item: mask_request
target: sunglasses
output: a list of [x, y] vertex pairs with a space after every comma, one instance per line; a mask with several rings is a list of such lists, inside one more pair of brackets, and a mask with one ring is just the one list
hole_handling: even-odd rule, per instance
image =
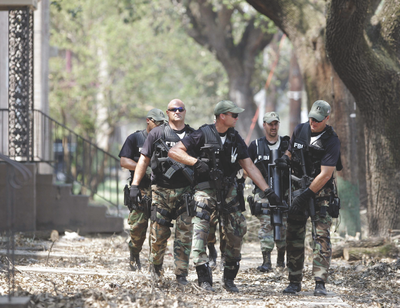
[[159, 126], [165, 122], [163, 120], [159, 121], [154, 120], [153, 118], [149, 118], [152, 122], [158, 126]]
[[168, 111], [174, 112], [178, 111], [182, 113], [183, 112], [186, 110], [182, 107], [175, 107], [173, 108], [168, 109]]
[[312, 121], [316, 123], [321, 123], [324, 119], [325, 121], [326, 116], [323, 120], [319, 121], [314, 118], [311, 118]]
[[238, 118], [239, 114], [237, 113], [224, 113], [225, 115], [229, 115], [233, 118]]

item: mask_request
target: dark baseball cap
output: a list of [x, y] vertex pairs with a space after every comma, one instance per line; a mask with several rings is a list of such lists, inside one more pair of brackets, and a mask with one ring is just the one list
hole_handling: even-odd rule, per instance
[[325, 119], [326, 117], [330, 115], [331, 110], [331, 106], [326, 101], [322, 100], [318, 100], [314, 102], [308, 116], [309, 118], [313, 118], [317, 120], [317, 121], [321, 121]]
[[147, 115], [147, 118], [150, 118], [156, 121], [165, 121], [166, 119], [164, 112], [162, 110], [155, 108], [149, 111]]
[[216, 115], [223, 114], [228, 112], [235, 113], [240, 113], [244, 111], [244, 109], [239, 107], [234, 103], [231, 101], [227, 100], [223, 100], [223, 101], [218, 102], [214, 110], [214, 115]]

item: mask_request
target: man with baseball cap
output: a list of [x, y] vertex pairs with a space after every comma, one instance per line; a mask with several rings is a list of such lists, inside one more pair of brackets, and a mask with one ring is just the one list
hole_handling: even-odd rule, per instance
[[304, 176], [303, 168], [312, 181], [306, 189], [301, 189], [300, 183], [294, 182], [297, 186], [292, 195], [292, 204], [288, 214], [287, 236], [286, 238], [289, 275], [289, 285], [282, 293], [295, 293], [301, 290], [302, 273], [304, 264], [304, 242], [306, 230], [306, 222], [311, 211], [310, 202], [314, 202], [315, 210], [313, 233], [314, 244], [313, 259], [313, 275], [316, 283], [314, 295], [319, 296], [327, 295], [325, 284], [327, 280], [332, 252], [330, 240], [330, 229], [333, 218], [337, 217], [340, 206], [338, 201], [333, 175], [335, 169], [342, 170], [340, 155], [340, 142], [332, 127], [326, 124], [330, 117], [331, 107], [326, 101], [317, 100], [313, 105], [309, 113], [309, 121], [298, 125], [295, 129], [291, 138], [288, 150], [283, 157], [275, 161], [282, 168], [286, 168], [291, 165], [292, 171], [298, 179]]
[[[284, 185], [278, 185], [280, 192], [280, 197], [284, 196], [284, 192], [288, 189], [288, 172], [280, 171], [268, 173], [269, 165], [273, 163], [273, 159], [279, 158], [285, 153], [288, 148], [290, 136], [279, 136], [280, 119], [278, 113], [273, 111], [265, 113], [263, 120], [263, 125], [265, 136], [252, 141], [248, 149], [250, 158], [259, 169], [266, 180], [272, 179]], [[286, 247], [286, 213], [283, 214], [283, 222], [280, 228], [281, 239], [274, 241], [274, 227], [271, 222], [271, 214], [265, 214], [262, 209], [263, 204], [268, 204], [268, 200], [259, 198], [260, 189], [256, 186], [254, 190], [254, 205], [252, 209], [252, 214], [256, 216], [260, 221], [260, 228], [258, 233], [263, 257], [263, 264], [256, 269], [262, 272], [268, 272], [272, 270], [271, 257], [271, 253], [274, 247], [275, 242], [278, 254], [277, 261], [277, 267], [284, 268], [285, 264], [284, 258]]]
[[[121, 167], [128, 169], [131, 175], [129, 185], [131, 185], [139, 158], [141, 149], [150, 131], [154, 128], [164, 123], [166, 119], [165, 114], [159, 109], [154, 108], [149, 111], [146, 118], [146, 129], [134, 133], [128, 136], [119, 154]], [[128, 223], [130, 226], [130, 240], [128, 244], [130, 252], [130, 269], [133, 271], [141, 269], [139, 254], [145, 239], [148, 225], [148, 220], [147, 211], [143, 205], [138, 206], [131, 203], [129, 196], [129, 189], [126, 185], [125, 191], [124, 191], [127, 196], [124, 203], [127, 205], [130, 211], [128, 218]], [[146, 174], [139, 184], [142, 194], [151, 198], [151, 169], [150, 167], [146, 169]]]
[[[169, 157], [186, 165], [194, 166], [197, 183], [194, 196], [195, 206], [193, 221], [193, 250], [192, 255], [198, 277], [198, 285], [206, 291], [215, 291], [212, 287], [212, 273], [208, 261], [206, 250], [207, 240], [210, 227], [210, 218], [214, 211], [219, 211], [226, 241], [226, 246], [223, 252], [224, 262], [223, 287], [230, 292], [240, 292], [233, 282], [239, 270], [239, 263], [241, 259], [241, 249], [243, 237], [247, 231], [246, 219], [242, 214], [244, 202], [240, 202], [237, 191], [238, 184], [236, 178], [237, 171], [241, 168], [245, 170], [260, 189], [263, 195], [275, 204], [280, 204], [279, 198], [267, 184], [258, 169], [249, 157], [247, 147], [243, 139], [234, 128], [240, 113], [245, 110], [237, 106], [230, 100], [221, 101], [215, 106], [214, 113], [216, 120], [214, 124], [204, 125], [188, 136], [184, 138], [169, 150]], [[188, 152], [195, 155], [190, 156]]]

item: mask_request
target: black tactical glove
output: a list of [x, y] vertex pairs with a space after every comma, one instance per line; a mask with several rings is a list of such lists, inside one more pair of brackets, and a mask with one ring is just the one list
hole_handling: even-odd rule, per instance
[[285, 170], [289, 168], [290, 164], [290, 159], [287, 155], [283, 155], [283, 156], [275, 160], [275, 163], [278, 169]]
[[303, 213], [308, 205], [311, 198], [315, 197], [315, 193], [307, 187], [300, 195], [294, 199], [289, 210], [289, 214], [298, 214]]
[[194, 167], [198, 175], [205, 174], [205, 173], [209, 173], [209, 166], [204, 162], [199, 159], [198, 159], [194, 165]]
[[133, 204], [137, 206], [138, 206], [141, 201], [142, 198], [140, 189], [139, 188], [137, 185], [131, 185], [130, 190], [130, 199]]
[[278, 195], [276, 195], [272, 188], [269, 188], [265, 190], [260, 194], [261, 199], [262, 198], [267, 198], [270, 204], [273, 205], [282, 205], [282, 203]]

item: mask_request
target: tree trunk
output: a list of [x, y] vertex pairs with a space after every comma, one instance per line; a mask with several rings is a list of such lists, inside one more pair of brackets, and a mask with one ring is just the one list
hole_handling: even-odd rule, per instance
[[[228, 74], [229, 82], [229, 99], [236, 103], [240, 107], [245, 109], [245, 111], [241, 113], [236, 124], [235, 129], [239, 132], [244, 140], [248, 134], [250, 130], [250, 126], [253, 118], [257, 110], [257, 106], [254, 101], [253, 96], [253, 92], [250, 86], [250, 79], [245, 76], [248, 74], [241, 74], [239, 71], [240, 67], [232, 67], [230, 70], [236, 69], [238, 71], [233, 74]], [[261, 136], [262, 136], [262, 130], [257, 123], [257, 119], [252, 133], [249, 140], [253, 140]]]
[[354, 247], [348, 247], [344, 248], [343, 252], [343, 256], [346, 261], [351, 261], [362, 260], [363, 256], [368, 257], [381, 258], [390, 257], [392, 258], [397, 256], [399, 250], [395, 244], [390, 243], [383, 246], [371, 247], [362, 247], [358, 248]]
[[291, 136], [296, 126], [301, 123], [301, 103], [302, 105], [301, 95], [303, 87], [303, 82], [300, 69], [294, 49], [292, 49], [290, 64], [289, 82], [290, 84], [290, 92], [289, 99], [290, 97], [289, 126], [289, 132], [290, 136]]
[[[343, 0], [338, 0], [328, 3], [328, 16], [326, 33], [327, 37], [326, 46], [329, 57], [338, 73], [355, 98], [365, 122], [365, 143], [369, 231], [370, 235], [388, 235], [389, 229], [399, 227], [400, 219], [400, 191], [399, 187], [400, 173], [400, 133], [398, 127], [400, 112], [398, 105], [400, 98], [400, 84], [399, 45], [400, 29], [399, 25], [400, 7], [395, 2], [387, 1], [382, 9], [380, 15], [376, 16], [377, 26], [368, 25], [371, 9], [369, 1], [356, 0], [351, 2]], [[365, 37], [365, 33], [369, 35], [368, 42]], [[374, 49], [369, 45], [373, 43]], [[370, 27], [365, 30], [365, 25]]]

